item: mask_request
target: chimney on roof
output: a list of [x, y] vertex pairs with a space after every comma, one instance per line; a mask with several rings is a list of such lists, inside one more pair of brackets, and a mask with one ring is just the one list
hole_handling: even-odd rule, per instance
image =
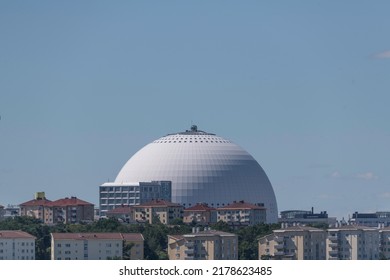
[[243, 204], [244, 202], [244, 200], [240, 200], [239, 203]]
[[311, 207], [311, 214], [314, 214], [314, 207]]

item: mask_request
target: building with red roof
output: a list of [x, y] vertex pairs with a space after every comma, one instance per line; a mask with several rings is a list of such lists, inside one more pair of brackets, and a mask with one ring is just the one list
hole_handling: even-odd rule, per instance
[[190, 223], [195, 222], [200, 225], [207, 225], [212, 224], [217, 222], [217, 211], [215, 208], [211, 207], [206, 203], [199, 203], [191, 207], [184, 209], [184, 213], [183, 218], [184, 223]]
[[41, 220], [44, 224], [67, 223], [78, 223], [84, 221], [94, 221], [94, 204], [87, 202], [76, 197], [65, 198], [52, 201], [47, 199], [44, 192], [37, 192], [34, 199], [20, 204], [21, 216], [29, 216]]
[[20, 230], [4, 230], [0, 232], [0, 260], [35, 260], [35, 241], [36, 237], [30, 234]]
[[[51, 233], [51, 260], [96, 260], [119, 259], [144, 259], [144, 238], [142, 234], [138, 233], [89, 233]], [[129, 252], [126, 252], [126, 245], [131, 244], [131, 248]]]
[[266, 223], [266, 208], [262, 206], [250, 203], [243, 201], [235, 201], [228, 205], [218, 208], [217, 209], [217, 221], [223, 221], [231, 225], [236, 226], [242, 226], [253, 225], [262, 223]]
[[164, 200], [156, 199], [143, 203], [139, 205], [133, 205], [134, 211], [134, 219], [138, 222], [149, 222], [150, 224], [154, 223], [157, 219], [164, 224], [170, 224], [173, 220], [178, 219], [183, 219], [183, 211], [184, 207], [182, 205]]

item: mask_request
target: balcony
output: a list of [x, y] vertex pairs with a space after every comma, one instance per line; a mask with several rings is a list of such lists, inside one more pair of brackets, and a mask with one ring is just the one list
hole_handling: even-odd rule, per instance
[[184, 253], [188, 255], [194, 254], [194, 249], [186, 249], [188, 250], [184, 250]]
[[335, 256], [333, 255], [338, 255], [338, 250], [330, 250], [329, 253], [329, 255]]
[[338, 260], [338, 257], [329, 257], [328, 260]]
[[188, 242], [184, 244], [186, 245], [185, 246], [188, 248], [193, 248], [194, 246], [194, 242]]
[[281, 256], [285, 255], [284, 251], [277, 251], [273, 253], [275, 254], [273, 255], [277, 256]]
[[338, 237], [336, 236], [331, 236], [331, 235], [327, 237], [330, 241], [335, 242], [333, 241], [338, 241]]
[[329, 245], [331, 248], [337, 248], [339, 246], [337, 242], [330, 242]]
[[183, 259], [187, 260], [194, 260], [194, 257], [192, 256], [188, 256]]
[[274, 248], [279, 250], [284, 248], [284, 245], [279, 243], [280, 244], [275, 245]]

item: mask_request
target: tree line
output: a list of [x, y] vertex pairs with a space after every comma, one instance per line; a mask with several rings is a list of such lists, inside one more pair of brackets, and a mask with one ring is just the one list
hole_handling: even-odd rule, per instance
[[[178, 235], [192, 233], [192, 228], [198, 225], [195, 223], [188, 225], [179, 220], [170, 225], [165, 225], [161, 223], [149, 224], [124, 224], [115, 219], [103, 219], [87, 224], [65, 224], [47, 225], [43, 224], [37, 219], [29, 217], [15, 217], [13, 218], [8, 218], [0, 222], [0, 230], [22, 230], [36, 237], [36, 260], [50, 260], [50, 254], [51, 238], [50, 233], [58, 232], [62, 233], [95, 232], [141, 233], [144, 237], [145, 241], [144, 246], [144, 258], [148, 260], [168, 259], [167, 250], [167, 235]], [[238, 234], [238, 249], [239, 259], [246, 260], [253, 260], [258, 259], [258, 238], [268, 234], [272, 233], [272, 230], [280, 228], [280, 224], [260, 224], [253, 226], [248, 226], [237, 229], [232, 229], [229, 225], [221, 221], [210, 227], [213, 229]]]

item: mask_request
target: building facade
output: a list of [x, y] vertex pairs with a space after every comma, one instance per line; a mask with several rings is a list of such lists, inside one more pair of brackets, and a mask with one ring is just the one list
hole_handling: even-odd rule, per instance
[[183, 206], [179, 204], [163, 200], [157, 200], [152, 200], [148, 202], [142, 203], [143, 204], [133, 206], [134, 210], [134, 220], [137, 222], [146, 223], [146, 222], [151, 224], [157, 221], [161, 222], [163, 224], [170, 224], [173, 220], [178, 219], [183, 220]]
[[48, 224], [52, 224], [53, 222], [53, 212], [51, 207], [51, 203], [52, 201], [47, 199], [44, 192], [36, 192], [33, 200], [30, 200], [19, 205], [20, 207], [20, 215], [22, 216], [26, 216], [34, 218], [39, 220], [43, 223]]
[[193, 232], [192, 234], [178, 235], [168, 235], [168, 255], [170, 260], [238, 260], [238, 239], [237, 235], [219, 231], [208, 230], [201, 232]]
[[217, 210], [214, 208], [209, 206], [205, 203], [198, 203], [198, 204], [188, 208], [184, 209], [184, 211], [183, 222], [188, 224], [194, 222], [199, 225], [208, 225], [213, 224], [217, 222]]
[[293, 226], [298, 224], [301, 225], [326, 224], [330, 227], [336, 226], [337, 220], [335, 217], [329, 217], [326, 210], [319, 213], [315, 213], [312, 207], [311, 211], [301, 210], [290, 210], [282, 211], [280, 217], [278, 221], [286, 226]]
[[234, 201], [234, 202], [226, 206], [221, 207], [217, 209], [217, 221], [222, 221], [227, 223], [231, 225], [245, 226], [254, 225], [262, 223], [266, 223], [266, 209], [262, 206], [257, 205], [245, 202], [246, 201], [237, 201], [239, 202]]
[[53, 219], [52, 223], [58, 223], [73, 224], [83, 222], [90, 222], [94, 220], [94, 204], [87, 202], [76, 197], [69, 197], [71, 198], [65, 197], [67, 198], [60, 199], [49, 203], [50, 208], [52, 212]]
[[171, 201], [171, 181], [152, 181], [150, 182], [144, 182], [130, 183], [126, 182], [116, 183], [105, 183], [99, 187], [99, 198], [100, 216], [105, 217], [108, 211], [124, 205], [138, 205], [154, 199], [160, 199], [168, 201]]
[[356, 212], [352, 214], [352, 218], [349, 219], [349, 223], [352, 224], [371, 227], [386, 227], [390, 226], [390, 212], [386, 211], [377, 211], [379, 212], [371, 213], [360, 213]]
[[305, 226], [292, 226], [284, 229], [274, 230], [272, 234], [263, 237], [259, 239], [259, 259], [281, 259], [304, 260], [324, 260], [326, 257], [326, 249], [325, 242], [326, 234], [324, 230]]
[[[128, 254], [128, 259], [138, 259], [142, 260], [144, 257], [144, 239], [142, 234], [136, 233], [51, 233], [51, 260], [96, 260], [119, 259], [125, 259], [124, 255]], [[130, 253], [124, 251], [124, 246], [132, 243]]]
[[35, 260], [35, 243], [36, 237], [29, 234], [25, 232], [18, 230], [12, 231], [14, 230], [7, 230], [5, 231], [0, 231], [0, 260]]
[[355, 225], [346, 225], [340, 227], [328, 229], [326, 242], [327, 258], [329, 260], [378, 260], [380, 255], [380, 240], [379, 229]]

